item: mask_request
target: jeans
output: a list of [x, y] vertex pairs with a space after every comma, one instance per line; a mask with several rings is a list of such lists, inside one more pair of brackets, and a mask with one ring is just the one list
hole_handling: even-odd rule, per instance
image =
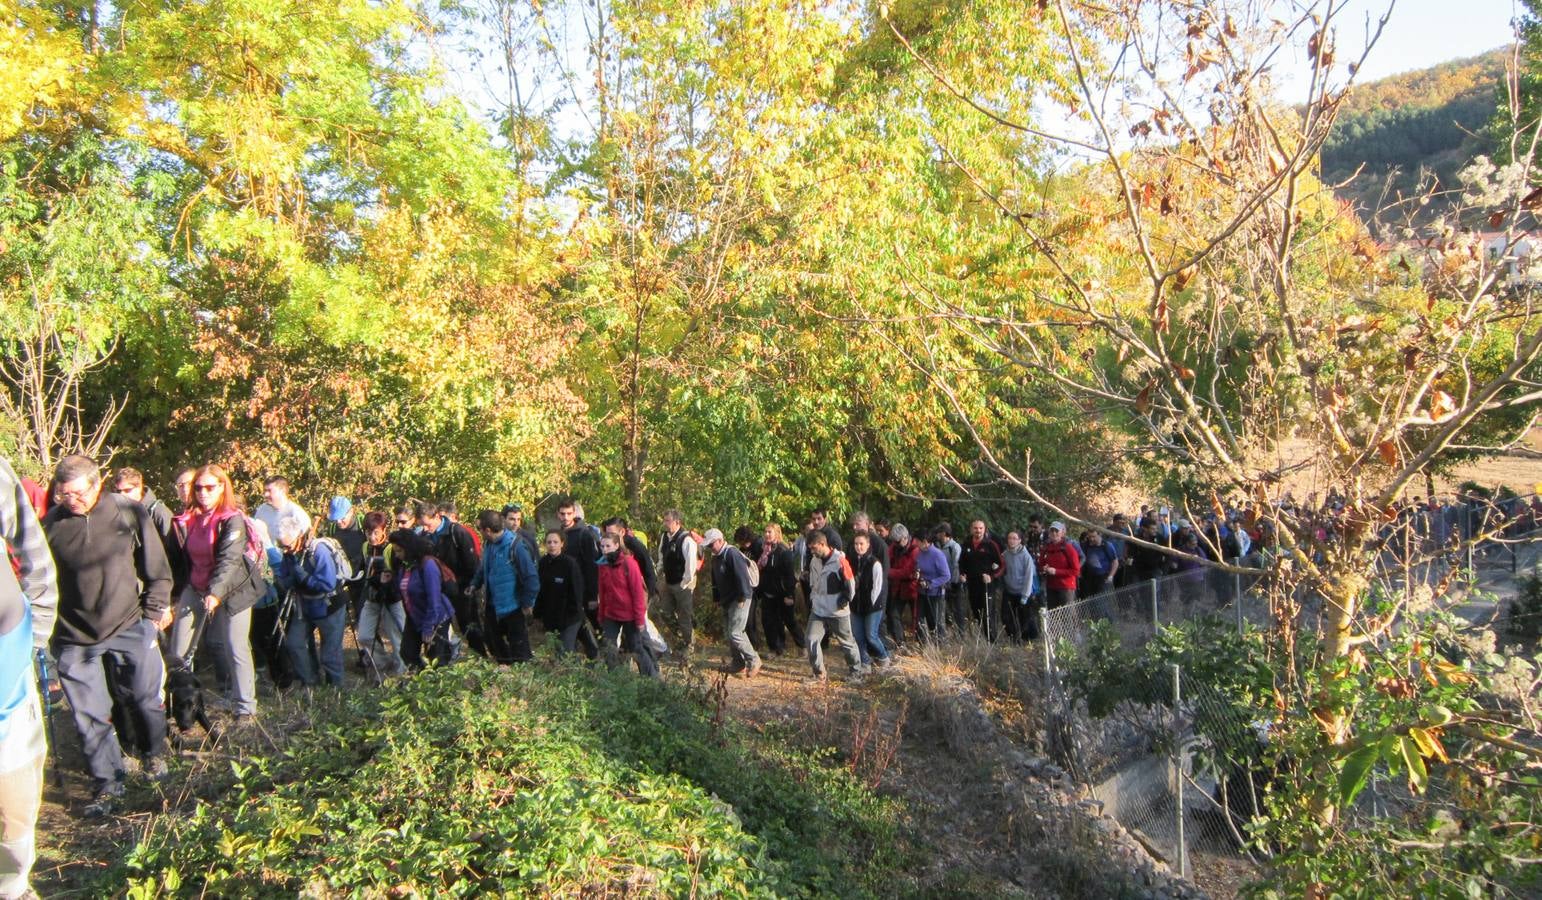
[[[373, 668], [379, 675], [392, 675], [401, 673], [405, 667], [401, 655], [406, 619], [402, 602], [383, 603], [371, 599], [365, 601], [359, 615], [356, 634], [361, 656], [364, 660], [367, 670]], [[382, 636], [389, 642], [389, 653], [377, 653], [377, 647]]]
[[[323, 677], [327, 684], [342, 686], [344, 666], [342, 644], [347, 621], [347, 603], [342, 602], [322, 619], [313, 621], [307, 618], [297, 604], [291, 615], [284, 637], [285, 648], [300, 682], [308, 686], [320, 684]], [[313, 630], [319, 634], [319, 660], [322, 673], [318, 675], [310, 644]]]
[[27, 700], [12, 715], [4, 741], [0, 741], [0, 817], [0, 898], [19, 897], [28, 894], [30, 873], [35, 860], [35, 826], [41, 804], [46, 755], [45, 728], [41, 706], [31, 675], [26, 680]]
[[880, 631], [885, 615], [883, 608], [867, 613], [854, 613], [850, 615], [852, 629], [862, 665], [869, 665], [873, 660], [886, 661], [888, 657], [888, 652], [883, 642]]
[[123, 770], [123, 755], [111, 722], [112, 699], [106, 681], [105, 666], [109, 655], [132, 695], [135, 719], [144, 728], [145, 738], [155, 756], [163, 752], [167, 729], [161, 685], [164, 671], [153, 622], [142, 618], [112, 638], [96, 644], [82, 645], [55, 643], [58, 676], [73, 714], [90, 773], [100, 789], [118, 780]]
[[810, 663], [815, 675], [824, 676], [826, 672], [822, 646], [827, 630], [833, 641], [840, 646], [853, 675], [860, 676], [865, 672], [858, 643], [853, 637], [849, 615], [827, 617], [811, 616], [806, 634], [806, 645]]
[[617, 651], [617, 637], [621, 637], [623, 649], [628, 649], [633, 653], [640, 674], [646, 677], [657, 678], [659, 673], [652, 646], [635, 623], [610, 620], [603, 620], [604, 647], [607, 665], [612, 669], [619, 665], [619, 657]]
[[[222, 690], [230, 700], [236, 715], [250, 715], [256, 712], [255, 666], [252, 653], [251, 632], [252, 609], [232, 615], [222, 603], [213, 614], [204, 630], [203, 642], [212, 654], [216, 676]], [[207, 615], [201, 595], [188, 586], [177, 605], [172, 631], [171, 648], [175, 658], [185, 659], [192, 650], [192, 639], [194, 632]]]
[[724, 604], [725, 636], [730, 648], [731, 660], [731, 668], [736, 671], [760, 665], [760, 658], [750, 641], [746, 632], [749, 619], [751, 602], [747, 599]]

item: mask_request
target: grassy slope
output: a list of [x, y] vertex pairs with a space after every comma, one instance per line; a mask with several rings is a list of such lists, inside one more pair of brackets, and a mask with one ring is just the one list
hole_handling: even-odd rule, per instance
[[388, 692], [346, 696], [334, 721], [293, 737], [282, 754], [235, 767], [227, 791], [187, 812], [155, 818], [145, 838], [105, 877], [102, 890], [144, 895], [358, 895], [373, 896], [520, 894], [577, 895], [877, 896], [903, 892], [905, 879], [894, 867], [907, 854], [896, 808], [820, 757], [792, 751], [734, 725], [715, 723], [710, 706], [680, 687], [575, 667], [497, 669], [473, 662], [424, 675]]

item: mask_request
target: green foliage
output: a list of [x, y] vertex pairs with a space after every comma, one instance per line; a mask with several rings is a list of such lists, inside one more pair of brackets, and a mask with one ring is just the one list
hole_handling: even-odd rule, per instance
[[1507, 621], [1509, 633], [1522, 639], [1535, 640], [1542, 637], [1542, 577], [1532, 575], [1523, 577], [1518, 582], [1516, 596], [1509, 601]]
[[298, 892], [379, 894], [412, 890], [436, 897], [501, 893], [560, 895], [625, 892], [659, 895], [779, 896], [878, 895], [890, 892], [904, 851], [895, 805], [869, 795], [842, 767], [761, 740], [734, 726], [715, 726], [707, 709], [679, 687], [578, 667], [500, 669], [475, 663], [427, 672], [388, 693], [350, 697], [347, 715], [294, 739], [280, 758], [235, 768], [229, 791], [184, 819], [159, 819], [103, 887], [137, 896], [292, 895]]

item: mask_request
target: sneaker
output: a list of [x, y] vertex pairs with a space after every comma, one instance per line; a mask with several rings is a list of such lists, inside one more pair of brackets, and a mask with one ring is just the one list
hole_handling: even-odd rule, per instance
[[104, 818], [112, 813], [118, 800], [122, 797], [124, 790], [121, 782], [115, 782], [96, 790], [92, 801], [85, 806], [82, 811], [83, 817], [89, 819]]
[[892, 655], [887, 657], [886, 657], [879, 661], [879, 666], [886, 669], [891, 668], [895, 665], [895, 661]]
[[757, 658], [749, 667], [744, 670], [742, 674], [745, 679], [752, 679], [756, 677], [763, 667], [763, 661]]
[[142, 768], [143, 776], [152, 781], [161, 781], [168, 777], [169, 769], [165, 757], [157, 755], [147, 759]]

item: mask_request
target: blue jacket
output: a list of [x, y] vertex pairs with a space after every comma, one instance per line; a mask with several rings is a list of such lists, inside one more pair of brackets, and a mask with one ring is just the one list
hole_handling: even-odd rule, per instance
[[332, 553], [313, 543], [298, 555], [286, 551], [275, 575], [277, 586], [282, 590], [293, 591], [307, 618], [314, 620], [324, 619], [330, 611], [332, 597], [338, 594], [339, 581], [337, 568]]
[[529, 563], [527, 551], [512, 531], [505, 529], [497, 540], [484, 543], [481, 561], [472, 586], [486, 586], [487, 601], [497, 616], [501, 617], [527, 607], [533, 607], [535, 595], [540, 587], [538, 577], [532, 572], [533, 564]]

